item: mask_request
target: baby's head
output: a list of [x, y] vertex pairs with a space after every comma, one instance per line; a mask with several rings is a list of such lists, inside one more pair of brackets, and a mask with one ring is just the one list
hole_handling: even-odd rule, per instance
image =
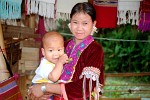
[[41, 50], [42, 50], [42, 53], [45, 58], [49, 61], [53, 63], [56, 63], [57, 62], [59, 57], [64, 54], [64, 39], [62, 35], [60, 33], [52, 31], [52, 32], [45, 33], [42, 39], [42, 44], [43, 46]]

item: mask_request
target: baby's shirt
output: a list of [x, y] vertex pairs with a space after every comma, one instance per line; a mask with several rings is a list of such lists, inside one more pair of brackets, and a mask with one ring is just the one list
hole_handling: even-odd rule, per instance
[[48, 78], [49, 73], [54, 69], [55, 65], [55, 64], [52, 63], [47, 60], [48, 59], [42, 58], [39, 66], [36, 70], [35, 72], [36, 74], [32, 80], [32, 83], [43, 83], [44, 82], [55, 83], [50, 80]]

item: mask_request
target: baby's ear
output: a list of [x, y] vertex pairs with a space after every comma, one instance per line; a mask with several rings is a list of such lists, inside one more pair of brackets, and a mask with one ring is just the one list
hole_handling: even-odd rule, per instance
[[41, 48], [42, 55], [45, 56], [45, 53], [44, 48]]

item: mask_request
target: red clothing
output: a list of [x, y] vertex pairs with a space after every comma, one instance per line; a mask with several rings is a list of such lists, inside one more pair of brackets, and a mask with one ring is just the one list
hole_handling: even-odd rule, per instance
[[[82, 91], [83, 87], [83, 78], [81, 79], [79, 79], [79, 77], [81, 74], [84, 67], [88, 67], [92, 66], [98, 68], [101, 72], [99, 79], [101, 84], [104, 84], [104, 76], [103, 59], [104, 55], [103, 50], [101, 45], [100, 45], [95, 41], [93, 41], [82, 53], [77, 63], [74, 74], [73, 75], [72, 81], [74, 82], [67, 83], [65, 84], [65, 88], [68, 99], [69, 100], [83, 100], [83, 92], [82, 94], [83, 90]], [[86, 82], [87, 83], [86, 88], [86, 97], [90, 96], [89, 95], [89, 88], [88, 83], [89, 85], [88, 78]], [[95, 86], [95, 82], [93, 80], [93, 84], [92, 91]], [[69, 42], [65, 43], [65, 47], [66, 47], [68, 43]]]

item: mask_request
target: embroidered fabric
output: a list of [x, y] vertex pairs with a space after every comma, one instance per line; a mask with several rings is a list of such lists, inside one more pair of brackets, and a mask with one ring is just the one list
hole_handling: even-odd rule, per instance
[[99, 83], [100, 70], [97, 68], [91, 66], [89, 67], [85, 67], [82, 72], [82, 73], [79, 78], [81, 78], [79, 79], [83, 78], [83, 99], [86, 100], [86, 78], [91, 80], [89, 82], [89, 86], [90, 100], [91, 100], [92, 88], [92, 81], [96, 81], [96, 86], [94, 91], [95, 95], [94, 98], [95, 100], [99, 100], [99, 93], [102, 92], [101, 88], [102, 84]]

